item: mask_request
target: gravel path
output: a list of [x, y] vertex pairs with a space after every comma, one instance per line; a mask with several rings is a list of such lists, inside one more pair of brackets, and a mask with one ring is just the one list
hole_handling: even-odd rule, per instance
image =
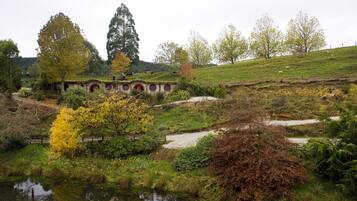
[[[167, 134], [166, 139], [169, 143], [168, 143], [162, 146], [165, 148], [170, 149], [178, 149], [190, 147], [195, 146], [199, 139], [210, 134], [216, 134], [216, 132], [214, 131], [203, 131], [201, 132], [190, 133], [184, 134], [172, 135], [168, 135]], [[307, 143], [309, 139], [310, 138], [288, 138], [289, 141], [296, 144], [303, 145]]]
[[[163, 145], [164, 148], [171, 149], [177, 149], [184, 148], [192, 146], [195, 146], [198, 140], [203, 137], [210, 134], [210, 133], [214, 134], [217, 132], [212, 130], [213, 131], [206, 131], [190, 133], [181, 134], [173, 135], [167, 135], [166, 138], [167, 144]], [[275, 120], [267, 121], [263, 122], [267, 125], [278, 126], [295, 126], [302, 125], [315, 124], [320, 122], [319, 120], [315, 119], [309, 119], [305, 120]], [[310, 138], [288, 138], [289, 141], [293, 143], [303, 145], [307, 143], [309, 139]], [[334, 117], [330, 117], [331, 120], [337, 121], [341, 118], [336, 116]]]
[[216, 101], [220, 99], [214, 97], [208, 96], [201, 96], [197, 97], [191, 97], [191, 98], [187, 100], [177, 101], [161, 105], [156, 105], [152, 107], [160, 107], [168, 105], [178, 105], [188, 103], [204, 102], [207, 101]]

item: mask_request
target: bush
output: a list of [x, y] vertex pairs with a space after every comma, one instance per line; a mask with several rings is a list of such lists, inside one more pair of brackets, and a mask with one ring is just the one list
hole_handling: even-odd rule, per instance
[[103, 143], [99, 144], [98, 143], [88, 144], [87, 147], [90, 153], [98, 154], [103, 156], [107, 158], [119, 158], [128, 156], [133, 155], [149, 153], [157, 149], [162, 143], [159, 139], [151, 136], [144, 136], [137, 139], [130, 139], [123, 137], [117, 137]]
[[186, 90], [177, 90], [173, 92], [167, 97], [168, 101], [173, 102], [175, 101], [186, 100], [190, 98], [190, 93]]
[[128, 139], [123, 137], [117, 137], [103, 143], [101, 150], [101, 154], [106, 157], [109, 158], [120, 158], [126, 156], [132, 155], [133, 154], [135, 149], [134, 145], [131, 140]]
[[188, 91], [191, 96], [211, 96], [219, 98], [224, 98], [226, 95], [226, 89], [219, 85], [208, 86], [205, 86], [200, 83], [193, 81], [191, 81], [191, 82], [186, 79], [181, 79], [178, 85], [178, 90], [184, 90]]
[[53, 156], [57, 157], [63, 155], [65, 155], [73, 157], [75, 153], [77, 153], [80, 148], [79, 142], [80, 136], [79, 130], [74, 126], [74, 119], [75, 113], [72, 109], [66, 108], [62, 108], [57, 117], [55, 121], [54, 121], [50, 130], [50, 145]]
[[27, 138], [24, 134], [20, 133], [5, 133], [5, 135], [0, 135], [0, 149], [7, 150], [17, 149], [25, 147], [28, 143], [27, 142]]
[[214, 146], [214, 150], [212, 151], [210, 167], [211, 172], [217, 176], [220, 183], [223, 187], [227, 195], [236, 195], [236, 200], [258, 200], [273, 199], [280, 196], [290, 197], [290, 190], [295, 184], [303, 182], [305, 179], [306, 172], [301, 161], [297, 158], [289, 153], [290, 145], [281, 133], [266, 127], [257, 127], [255, 128], [247, 129], [224, 134], [221, 138], [215, 141]]
[[214, 140], [215, 139], [213, 135], [209, 135], [204, 137], [200, 139], [196, 146], [184, 149], [177, 157], [175, 161], [175, 166], [176, 170], [180, 171], [193, 170], [199, 168], [204, 167], [208, 165], [210, 159], [209, 152], [212, 144]]
[[207, 91], [208, 90], [207, 94], [210, 96], [216, 97], [219, 98], [223, 98], [225, 97], [227, 93], [225, 89], [223, 87], [219, 86], [215, 85], [217, 86], [215, 86], [208, 87]]
[[162, 92], [158, 92], [158, 94], [157, 92], [155, 96], [156, 102], [155, 104], [162, 104], [164, 102], [165, 98], [165, 94]]
[[145, 137], [140, 137], [140, 138], [133, 141], [134, 146], [134, 150], [135, 154], [140, 154], [149, 153], [157, 149], [162, 143], [162, 141], [157, 138], [149, 136], [143, 136]]
[[[343, 106], [339, 108], [341, 120], [339, 121], [332, 121], [326, 118], [326, 129], [328, 136], [339, 140], [331, 140], [326, 138], [316, 139], [311, 139], [305, 147], [306, 158], [312, 161], [315, 165], [314, 171], [324, 178], [327, 178], [337, 183], [339, 188], [346, 194], [356, 195], [357, 191], [357, 116], [356, 118], [357, 112], [356, 101], [350, 101], [357, 97], [357, 92], [355, 95], [351, 94], [347, 103]], [[352, 87], [349, 93], [353, 92], [354, 87]]]
[[31, 89], [29, 88], [22, 87], [18, 92], [19, 96], [22, 97], [28, 97], [32, 95]]
[[73, 108], [71, 109], [76, 109], [84, 105], [86, 100], [86, 92], [83, 88], [79, 86], [74, 86], [76, 87], [70, 87], [63, 95], [62, 99], [62, 103], [68, 107]]

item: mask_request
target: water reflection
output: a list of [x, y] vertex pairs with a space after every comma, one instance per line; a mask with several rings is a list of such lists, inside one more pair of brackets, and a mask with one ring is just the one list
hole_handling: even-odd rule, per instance
[[192, 199], [184, 198], [185, 197], [169, 194], [164, 194], [153, 192], [131, 192], [127, 191], [123, 192], [119, 192], [115, 186], [105, 186], [107, 187], [90, 185], [83, 183], [65, 181], [63, 182], [39, 182], [29, 179], [19, 182], [14, 182], [0, 183], [0, 201], [32, 201], [34, 197], [34, 201], [187, 201]]

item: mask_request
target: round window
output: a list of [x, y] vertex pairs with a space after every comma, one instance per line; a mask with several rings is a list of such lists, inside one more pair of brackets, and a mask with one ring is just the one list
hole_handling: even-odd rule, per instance
[[150, 84], [149, 87], [150, 91], [156, 91], [157, 87], [155, 84]]
[[171, 89], [171, 85], [169, 84], [165, 84], [164, 87], [165, 92], [166, 91], [170, 91]]
[[122, 87], [123, 90], [125, 91], [129, 90], [129, 85], [128, 84], [124, 84]]

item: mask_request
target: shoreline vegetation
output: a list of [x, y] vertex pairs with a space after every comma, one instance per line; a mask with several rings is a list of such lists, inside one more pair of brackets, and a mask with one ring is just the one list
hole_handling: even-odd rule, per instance
[[[177, 150], [169, 150], [161, 149], [149, 155], [133, 156], [123, 159], [118, 159], [112, 160], [99, 157], [76, 157], [72, 159], [62, 158], [55, 161], [48, 158], [49, 148], [45, 146], [37, 145], [30, 145], [19, 150], [0, 152], [0, 182], [9, 182], [18, 180], [24, 178], [40, 178], [44, 177], [50, 179], [86, 182], [96, 185], [114, 185], [119, 190], [153, 190], [186, 196], [195, 200], [220, 201], [222, 190], [213, 177], [209, 176], [207, 168], [202, 168], [191, 171], [184, 171], [176, 172], [173, 166], [173, 158], [180, 152]], [[350, 199], [342, 195], [335, 187], [333, 183], [317, 178], [314, 174], [309, 172], [307, 181], [303, 184], [298, 185], [293, 188], [294, 200], [301, 201], [309, 200], [320, 201], [326, 200], [349, 201]]]

